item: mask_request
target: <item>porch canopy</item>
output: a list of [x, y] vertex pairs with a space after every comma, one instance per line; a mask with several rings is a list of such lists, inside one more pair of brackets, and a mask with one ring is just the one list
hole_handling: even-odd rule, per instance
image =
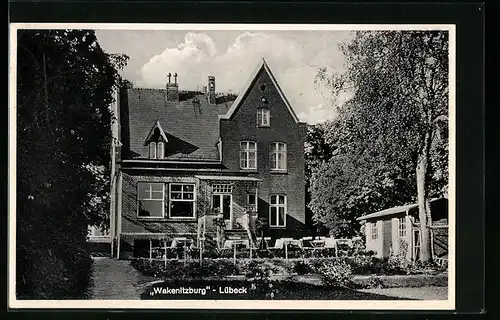
[[245, 181], [258, 182], [262, 182], [263, 180], [259, 178], [246, 176], [227, 176], [207, 175], [195, 175], [195, 178], [197, 178], [201, 180], [208, 180], [229, 181]]

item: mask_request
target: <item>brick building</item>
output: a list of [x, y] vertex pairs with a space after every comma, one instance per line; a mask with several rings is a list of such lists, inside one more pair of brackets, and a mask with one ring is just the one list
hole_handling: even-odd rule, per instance
[[305, 201], [304, 148], [306, 125], [299, 121], [266, 62], [262, 59], [239, 96], [216, 94], [215, 77], [209, 75], [206, 89], [200, 92], [179, 90], [177, 74], [169, 75], [164, 89], [123, 89], [118, 95], [113, 108], [118, 119], [113, 123], [111, 215], [109, 236], [115, 256], [122, 256], [126, 253], [135, 253], [148, 242], [159, 241], [167, 245], [179, 237], [191, 239], [193, 243], [213, 237], [214, 217], [223, 218], [226, 237], [232, 233], [252, 238], [256, 217], [266, 217], [270, 226], [264, 232], [272, 238], [302, 235], [305, 229]]

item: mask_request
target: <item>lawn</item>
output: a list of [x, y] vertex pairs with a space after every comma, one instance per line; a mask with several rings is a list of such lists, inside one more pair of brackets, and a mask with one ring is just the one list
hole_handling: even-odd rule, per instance
[[[280, 300], [412, 300], [366, 292], [362, 292], [344, 288], [329, 288], [322, 286], [299, 282], [276, 281], [252, 285], [250, 281], [206, 280], [186, 280], [184, 281], [168, 281], [152, 285], [145, 288], [141, 295], [141, 299], [147, 300], [151, 299], [166, 300], [261, 300], [271, 299]], [[234, 289], [238, 292], [229, 292]]]

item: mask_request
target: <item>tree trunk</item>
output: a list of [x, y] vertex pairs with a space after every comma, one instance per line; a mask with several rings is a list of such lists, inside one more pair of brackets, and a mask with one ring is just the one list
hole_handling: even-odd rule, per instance
[[430, 205], [428, 196], [427, 179], [426, 179], [428, 167], [428, 153], [425, 151], [419, 155], [416, 169], [417, 189], [420, 229], [421, 238], [420, 249], [420, 261], [424, 263], [432, 260], [431, 251], [431, 237], [429, 225], [430, 219]]

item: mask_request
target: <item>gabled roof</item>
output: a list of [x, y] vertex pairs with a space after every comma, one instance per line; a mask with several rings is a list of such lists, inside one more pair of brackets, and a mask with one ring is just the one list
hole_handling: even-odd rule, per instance
[[164, 132], [158, 119], [157, 119], [146, 139], [144, 144], [146, 145], [150, 140], [154, 134], [155, 133], [155, 129], [158, 128], [161, 136], [164, 140], [166, 142], [168, 142], [168, 140]]
[[281, 88], [264, 58], [262, 58], [250, 76], [248, 81], [240, 92], [237, 98], [233, 103], [227, 114], [219, 116], [222, 119], [230, 119], [237, 110], [241, 104], [243, 99], [251, 89], [253, 84], [256, 80], [259, 73], [263, 68], [268, 75], [277, 89], [281, 97], [288, 109], [296, 123], [299, 123], [299, 119], [295, 113], [288, 100], [284, 94]]

